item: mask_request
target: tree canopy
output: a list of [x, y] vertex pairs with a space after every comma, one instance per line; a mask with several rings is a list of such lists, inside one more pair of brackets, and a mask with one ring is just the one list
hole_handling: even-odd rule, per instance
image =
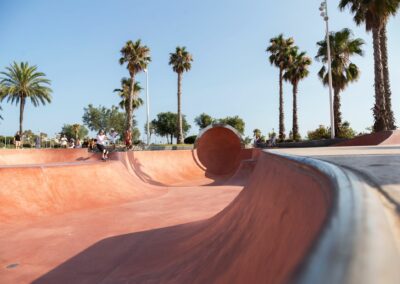
[[76, 124], [64, 124], [61, 130], [61, 134], [66, 136], [69, 139], [73, 138], [74, 139], [78, 138], [81, 139], [85, 138], [88, 134], [89, 131], [88, 130], [84, 125]]
[[35, 107], [39, 106], [40, 104], [44, 105], [51, 102], [52, 97], [51, 96], [52, 90], [50, 87], [50, 80], [46, 78], [46, 75], [38, 70], [37, 66], [31, 66], [26, 62], [16, 63], [15, 61], [11, 66], [7, 67], [5, 72], [0, 72], [1, 75], [0, 80], [1, 89], [0, 96], [0, 101], [6, 100], [12, 104], [14, 103], [20, 106], [20, 124], [19, 128], [21, 133], [23, 132], [23, 118], [26, 101], [28, 98]]
[[241, 135], [244, 135], [245, 127], [245, 123], [243, 119], [236, 115], [237, 116], [230, 117], [230, 116], [223, 118], [222, 118], [217, 121], [220, 123], [229, 125], [236, 129]]
[[205, 128], [212, 124], [215, 120], [214, 118], [213, 118], [209, 115], [205, 113], [203, 113], [196, 117], [194, 121], [196, 125], [200, 128], [200, 130]]
[[[124, 132], [126, 120], [126, 113], [119, 111], [119, 108], [115, 106], [111, 106], [111, 108], [107, 108], [103, 106], [95, 107], [91, 104], [84, 108], [83, 123], [92, 131], [98, 132], [101, 128], [108, 133], [112, 128], [117, 131], [121, 136]], [[136, 121], [133, 117], [132, 126], [133, 124], [132, 133], [136, 133], [139, 131], [135, 129]]]
[[[168, 112], [162, 112], [157, 115], [157, 118], [152, 121], [151, 124], [154, 129], [156, 134], [162, 137], [167, 137], [167, 140], [169, 137], [172, 144], [172, 139], [173, 137], [177, 138], [179, 131], [177, 123], [178, 119], [178, 115], [176, 113]], [[182, 115], [183, 132], [185, 136], [187, 134], [191, 127], [187, 122], [185, 115]]]

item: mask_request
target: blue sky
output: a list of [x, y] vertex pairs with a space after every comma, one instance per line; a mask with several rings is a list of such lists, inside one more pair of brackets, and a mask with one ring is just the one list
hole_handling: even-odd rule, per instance
[[[192, 121], [198, 114], [205, 112], [217, 118], [238, 115], [246, 121], [246, 135], [252, 135], [253, 128], [260, 128], [264, 134], [273, 129], [278, 130], [278, 71], [268, 63], [265, 51], [270, 38], [280, 33], [294, 37], [297, 45], [314, 58], [317, 50], [316, 43], [324, 37], [324, 26], [318, 10], [320, 0], [273, 1], [269, 0], [213, 0], [192, 1], [182, 0], [149, 0], [145, 1], [125, 0], [106, 1], [102, 0], [0, 0], [0, 70], [14, 61], [27, 61], [38, 66], [52, 81], [53, 101], [50, 105], [35, 108], [28, 103], [25, 113], [24, 129], [31, 129], [36, 132], [43, 131], [52, 136], [66, 123], [81, 123], [84, 107], [89, 104], [110, 106], [119, 102], [113, 90], [119, 86], [121, 77], [128, 75], [127, 70], [118, 63], [121, 48], [127, 40], [141, 39], [151, 50], [152, 62], [149, 68], [150, 81], [151, 117], [162, 111], [176, 111], [176, 76], [168, 64], [169, 53], [178, 45], [184, 45], [194, 55], [192, 70], [184, 75], [182, 108], [192, 126], [191, 133], [195, 134], [199, 131]], [[347, 27], [351, 28], [356, 36], [366, 40], [365, 57], [352, 60], [361, 68], [361, 78], [342, 93], [342, 108], [343, 118], [349, 121], [354, 129], [361, 131], [372, 125], [373, 87], [373, 64], [371, 35], [366, 33], [363, 27], [356, 27], [349, 13], [337, 11], [337, 1], [330, 0], [329, 4], [331, 15], [331, 29], [335, 31]], [[321, 64], [314, 60], [309, 77], [299, 85], [299, 122], [301, 134], [305, 137], [307, 130], [314, 129], [320, 124], [329, 125], [329, 111], [328, 90], [323, 87], [317, 76]], [[400, 79], [400, 36], [395, 26], [400, 27], [400, 16], [391, 19], [388, 26], [390, 67], [393, 97], [393, 107], [398, 124], [400, 124]], [[4, 121], [0, 121], [0, 134], [13, 134], [18, 128], [18, 107], [2, 102]], [[291, 85], [284, 85], [287, 134], [291, 127]], [[145, 121], [145, 107], [135, 112], [142, 135]], [[142, 73], [137, 79], [145, 86], [145, 77]]]

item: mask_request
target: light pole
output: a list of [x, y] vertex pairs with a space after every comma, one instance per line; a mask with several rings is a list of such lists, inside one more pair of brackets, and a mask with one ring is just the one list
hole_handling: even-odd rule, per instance
[[326, 24], [326, 33], [328, 64], [328, 69], [329, 91], [330, 111], [331, 133], [331, 139], [335, 138], [334, 117], [333, 108], [332, 81], [331, 57], [330, 43], [329, 32], [329, 22], [328, 9], [327, 0], [323, 0], [325, 1], [321, 3], [321, 5], [319, 9], [321, 11], [321, 15], [323, 18]]
[[148, 69], [144, 69], [144, 71], [146, 74], [146, 99], [147, 115], [147, 119], [146, 123], [147, 127], [147, 146], [151, 145], [150, 144], [150, 136], [149, 115], [150, 111], [149, 100], [149, 74]]

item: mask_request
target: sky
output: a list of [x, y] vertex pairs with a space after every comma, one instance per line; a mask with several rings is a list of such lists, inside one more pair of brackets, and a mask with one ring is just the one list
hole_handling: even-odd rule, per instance
[[[185, 46], [194, 58], [190, 72], [184, 74], [182, 86], [182, 110], [192, 127], [189, 134], [198, 134], [198, 128], [193, 121], [202, 111], [216, 118], [238, 115], [246, 122], [245, 135], [252, 136], [253, 129], [258, 128], [265, 134], [273, 129], [278, 130], [278, 70], [269, 64], [265, 50], [271, 38], [281, 33], [294, 38], [297, 45], [314, 59], [317, 51], [316, 42], [324, 38], [324, 23], [319, 13], [320, 0], [299, 0], [283, 1], [261, 0], [206, 0], [198, 1], [176, 0], [110, 0], [0, 0], [0, 71], [13, 62], [26, 61], [38, 67], [52, 81], [53, 99], [51, 104], [35, 108], [31, 103], [27, 104], [24, 117], [24, 128], [54, 136], [65, 124], [82, 123], [83, 108], [89, 104], [106, 106], [117, 105], [119, 101], [113, 90], [119, 87], [121, 78], [128, 76], [126, 67], [119, 65], [120, 50], [126, 41], [139, 39], [150, 48], [152, 61], [149, 67], [150, 116], [152, 120], [158, 112], [177, 111], [177, 76], [168, 64], [169, 54], [174, 51], [176, 46]], [[355, 36], [365, 40], [365, 57], [354, 57], [352, 61], [360, 67], [361, 78], [342, 93], [342, 115], [356, 131], [361, 132], [373, 124], [371, 109], [374, 103], [372, 35], [354, 24], [349, 11], [338, 11], [337, 1], [329, 0], [330, 27], [333, 32], [347, 27], [353, 30]], [[300, 82], [298, 100], [299, 128], [303, 137], [321, 124], [329, 125], [329, 102], [328, 89], [323, 86], [316, 75], [322, 64], [314, 60], [309, 77]], [[396, 120], [400, 123], [400, 35], [395, 28], [400, 26], [400, 16], [390, 19], [388, 30], [389, 63], [393, 97], [392, 102]], [[18, 130], [19, 108], [3, 101], [1, 114], [4, 118], [0, 123], [0, 135], [12, 135]], [[292, 128], [292, 88], [285, 82], [284, 89], [286, 134]], [[142, 107], [135, 113], [143, 140], [145, 134], [143, 129], [146, 121], [146, 108]], [[143, 73], [136, 77], [145, 86], [145, 77]]]

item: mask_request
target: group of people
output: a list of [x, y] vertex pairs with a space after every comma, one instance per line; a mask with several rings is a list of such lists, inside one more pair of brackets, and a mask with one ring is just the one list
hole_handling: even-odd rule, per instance
[[[83, 142], [78, 138], [74, 139], [72, 138], [68, 139], [65, 134], [59, 139], [61, 148], [89, 148], [89, 150], [94, 150], [97, 148], [102, 154], [102, 159], [107, 161], [108, 157], [109, 151], [106, 146], [111, 146], [113, 150], [115, 149], [119, 134], [113, 129], [112, 128], [107, 136], [104, 130], [100, 130], [97, 135], [95, 139], [84, 139]], [[132, 149], [132, 135], [131, 131], [126, 131], [124, 137], [125, 135], [125, 144], [127, 149]], [[14, 137], [14, 142], [16, 149], [22, 148], [22, 136], [18, 131]], [[35, 139], [35, 144], [38, 144], [40, 148], [40, 138]]]
[[270, 139], [269, 139], [264, 142], [261, 138], [260, 136], [255, 136], [254, 141], [254, 146], [257, 147], [261, 147], [261, 148], [266, 146], [267, 147], [276, 147], [276, 136], [275, 134], [271, 136]]

